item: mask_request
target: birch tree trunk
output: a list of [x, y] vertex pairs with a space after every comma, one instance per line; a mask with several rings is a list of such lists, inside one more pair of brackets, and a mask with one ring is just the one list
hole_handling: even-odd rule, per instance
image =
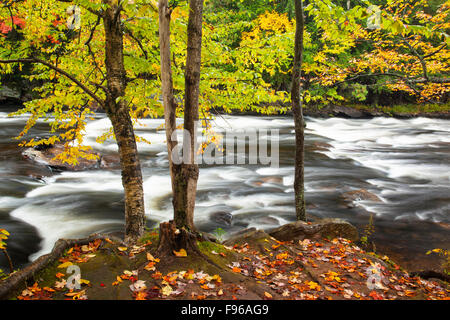
[[300, 90], [302, 61], [303, 57], [303, 43], [304, 21], [302, 0], [295, 0], [296, 29], [295, 38], [295, 46], [291, 93], [292, 107], [294, 117], [296, 149], [295, 154], [295, 174], [294, 183], [296, 219], [306, 221], [306, 219], [304, 192], [304, 120], [303, 115], [301, 94]]

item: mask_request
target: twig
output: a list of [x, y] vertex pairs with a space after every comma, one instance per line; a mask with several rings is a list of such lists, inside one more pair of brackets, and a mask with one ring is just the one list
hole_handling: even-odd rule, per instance
[[13, 273], [14, 271], [13, 264], [11, 259], [6, 249], [3, 249], [3, 251], [8, 261], [10, 270], [10, 273]]

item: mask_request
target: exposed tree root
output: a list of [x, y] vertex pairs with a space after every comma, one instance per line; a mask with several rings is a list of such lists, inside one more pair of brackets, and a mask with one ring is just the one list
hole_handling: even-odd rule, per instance
[[[210, 264], [221, 270], [223, 269], [200, 251], [196, 242], [199, 240], [199, 234], [190, 231], [184, 228], [178, 229], [172, 220], [168, 222], [164, 222], [160, 224], [159, 241], [156, 256], [162, 258], [169, 260], [175, 258], [174, 251], [178, 252], [183, 248], [189, 256], [196, 256], [206, 261]], [[200, 241], [205, 238], [200, 237]]]
[[23, 269], [11, 274], [8, 278], [0, 282], [0, 299], [5, 299], [12, 292], [18, 289], [22, 285], [23, 285], [37, 273], [61, 257], [65, 250], [76, 245], [84, 245], [99, 239], [104, 240], [107, 238], [124, 246], [124, 241], [111, 235], [99, 234], [93, 234], [88, 237], [81, 239], [59, 239], [55, 244], [51, 252], [48, 254], [42, 256]]

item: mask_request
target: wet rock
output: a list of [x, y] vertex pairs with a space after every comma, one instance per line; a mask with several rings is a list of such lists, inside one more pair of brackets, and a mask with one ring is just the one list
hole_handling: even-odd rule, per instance
[[318, 206], [312, 203], [308, 203], [306, 206], [307, 209], [316, 209]]
[[268, 216], [266, 217], [262, 217], [258, 219], [258, 221], [260, 224], [271, 225], [279, 225], [279, 221], [278, 219], [273, 217]]
[[356, 201], [360, 201], [364, 200], [367, 201], [382, 202], [382, 200], [376, 195], [364, 189], [360, 189], [358, 190], [354, 190], [345, 192], [340, 195], [340, 199], [346, 203], [347, 207], [354, 207], [353, 202]]
[[332, 146], [330, 144], [323, 142], [314, 142], [311, 149], [314, 151], [328, 151]]
[[119, 169], [120, 167], [120, 157], [117, 155], [102, 155], [100, 159], [100, 166], [101, 168], [110, 169]]
[[330, 117], [353, 118], [371, 118], [375, 116], [372, 113], [365, 110], [360, 110], [353, 108], [345, 106], [334, 105], [330, 105], [325, 107], [321, 108], [310, 106], [312, 107], [305, 108], [304, 113], [305, 116], [311, 116], [328, 118]]
[[227, 212], [215, 212], [210, 215], [211, 220], [221, 225], [225, 225], [229, 226], [232, 224], [233, 216], [231, 213]]
[[0, 88], [0, 102], [5, 101], [20, 101], [21, 97], [21, 93], [18, 91], [4, 86]]
[[100, 154], [93, 152], [91, 153], [98, 156], [98, 159], [89, 160], [85, 159], [78, 159], [78, 164], [74, 165], [68, 164], [54, 158], [65, 150], [63, 144], [56, 144], [54, 145], [40, 145], [34, 148], [29, 148], [25, 149], [22, 153], [23, 157], [38, 163], [45, 165], [49, 167], [55, 171], [80, 171], [93, 169], [106, 168], [110, 168], [113, 164], [117, 163], [116, 159], [111, 157], [104, 159]]
[[437, 224], [446, 229], [450, 230], [450, 223], [442, 222], [437, 222]]
[[284, 183], [283, 182], [283, 181], [282, 177], [265, 177], [263, 178], [260, 179], [265, 183], [280, 184]]
[[333, 238], [340, 237], [348, 239], [352, 241], [357, 241], [359, 237], [356, 227], [345, 221], [340, 219], [321, 219], [323, 220], [318, 220], [312, 223], [302, 222], [304, 221], [298, 221], [284, 225], [269, 232], [269, 235], [279, 240], [279, 241], [302, 240], [306, 238], [311, 239]]

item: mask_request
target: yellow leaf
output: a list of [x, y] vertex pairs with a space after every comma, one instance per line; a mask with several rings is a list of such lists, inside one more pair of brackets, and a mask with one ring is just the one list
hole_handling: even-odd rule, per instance
[[149, 253], [147, 253], [147, 260], [150, 261], [154, 262], [158, 262], [161, 261], [157, 258], [153, 258], [155, 257], [151, 254]]
[[122, 252], [127, 250], [129, 248], [125, 247], [118, 247], [118, 250]]
[[163, 295], [168, 296], [173, 292], [173, 290], [171, 286], [168, 285], [164, 287], [161, 292], [162, 292]]
[[85, 279], [80, 279], [79, 282], [80, 284], [84, 284], [89, 285], [90, 283], [90, 281]]
[[176, 255], [174, 256], [181, 257], [187, 257], [187, 253], [185, 249], [181, 249], [181, 250], [177, 252], [177, 251], [174, 250], [173, 253]]
[[60, 268], [66, 268], [74, 264], [71, 262], [66, 262], [61, 264], [57, 267]]
[[318, 291], [320, 290], [320, 285], [317, 283], [313, 281], [308, 281], [310, 282], [306, 282], [306, 283], [312, 291], [313, 289], [314, 291], [314, 289]]
[[71, 297], [78, 297], [84, 294], [86, 290], [83, 290], [79, 292], [70, 292], [65, 294], [66, 296]]

